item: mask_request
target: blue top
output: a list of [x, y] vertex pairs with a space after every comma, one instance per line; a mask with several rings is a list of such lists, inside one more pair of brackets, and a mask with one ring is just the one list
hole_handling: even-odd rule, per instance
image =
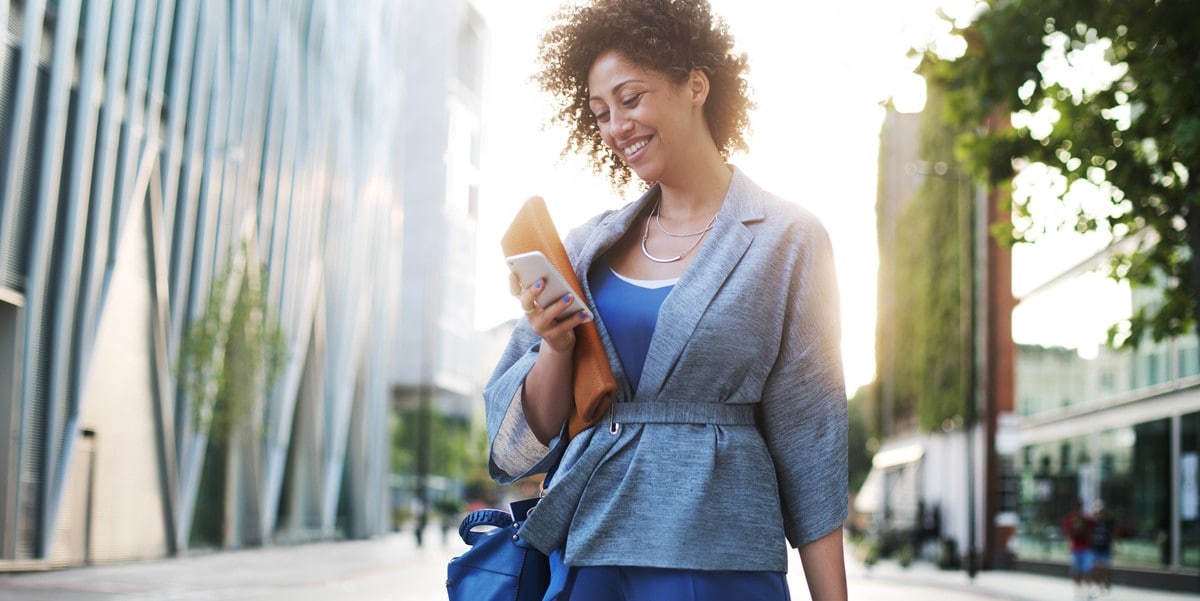
[[657, 321], [660, 308], [664, 300], [673, 288], [677, 279], [656, 281], [633, 280], [620, 275], [611, 269], [604, 259], [597, 261], [589, 275], [589, 284], [596, 307], [606, 327], [630, 385], [630, 391], [636, 391]]

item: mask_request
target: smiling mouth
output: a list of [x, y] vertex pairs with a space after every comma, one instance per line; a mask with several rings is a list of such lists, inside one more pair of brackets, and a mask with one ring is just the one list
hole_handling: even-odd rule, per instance
[[648, 139], [643, 139], [623, 149], [624, 154], [629, 157], [639, 151], [643, 148], [648, 144]]

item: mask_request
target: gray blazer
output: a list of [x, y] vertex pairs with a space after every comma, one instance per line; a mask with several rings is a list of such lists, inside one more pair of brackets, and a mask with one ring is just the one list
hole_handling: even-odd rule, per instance
[[[840, 358], [839, 306], [832, 252], [827, 232], [812, 213], [765, 192], [737, 169], [715, 225], [690, 266], [663, 302], [636, 395], [632, 395], [600, 314], [596, 321], [620, 386], [612, 422], [590, 428], [566, 443], [561, 436], [543, 447], [525, 425], [520, 399], [524, 379], [536, 359], [540, 341], [527, 322], [521, 320], [485, 390], [492, 476], [502, 484], [544, 471], [561, 457], [561, 463], [542, 502], [522, 526], [521, 535], [543, 551], [563, 548], [567, 565], [630, 565], [671, 568], [787, 571], [786, 539], [796, 548], [827, 534], [843, 523], [848, 510], [846, 397]], [[625, 208], [600, 214], [568, 234], [565, 244], [594, 314], [587, 274], [594, 261], [616, 243], [659, 192], [656, 188]]]

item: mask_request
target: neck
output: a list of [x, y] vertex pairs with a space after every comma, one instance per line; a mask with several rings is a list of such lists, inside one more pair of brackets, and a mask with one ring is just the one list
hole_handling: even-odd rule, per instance
[[727, 194], [732, 178], [732, 171], [714, 147], [711, 153], [706, 153], [697, 161], [690, 164], [685, 176], [659, 182], [662, 196], [660, 211], [674, 219], [687, 220], [702, 217], [706, 219], [717, 212]]

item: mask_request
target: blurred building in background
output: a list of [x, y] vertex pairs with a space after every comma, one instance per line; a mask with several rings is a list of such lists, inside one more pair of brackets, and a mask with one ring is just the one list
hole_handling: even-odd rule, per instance
[[874, 386], [873, 432], [878, 445], [866, 480], [856, 496], [854, 509], [865, 516], [881, 553], [929, 559], [947, 567], [964, 567], [969, 570], [1005, 566], [1010, 508], [992, 502], [1004, 471], [1004, 459], [993, 451], [997, 416], [1011, 411], [1011, 378], [1003, 374], [1011, 359], [1011, 341], [1006, 330], [998, 336], [995, 328], [1004, 328], [1008, 296], [999, 290], [1007, 289], [1007, 253], [986, 234], [996, 215], [998, 196], [975, 185], [953, 162], [953, 133], [938, 124], [941, 96], [931, 88], [924, 113], [908, 114], [888, 110], [881, 132], [877, 208], [880, 257], [877, 333], [877, 380]]
[[483, 433], [479, 371], [481, 334], [475, 330], [475, 271], [483, 106], [488, 28], [478, 8], [469, 0], [409, 0], [404, 3], [402, 26], [396, 34], [405, 48], [404, 96], [397, 110], [405, 120], [402, 170], [404, 206], [396, 338], [393, 342], [392, 400], [397, 416], [395, 475], [392, 484], [399, 526], [412, 516], [420, 526], [432, 520], [431, 511], [446, 519], [464, 502], [466, 482], [474, 469], [487, 465], [476, 442]]
[[[386, 491], [389, 453], [388, 415], [396, 372], [392, 334], [398, 319], [395, 245], [403, 239], [403, 195], [424, 193], [406, 188], [405, 155], [444, 156], [436, 140], [405, 142], [403, 102], [406, 4], [388, 0], [292, 1], [4, 0], [0, 5], [4, 35], [0, 67], [0, 567], [57, 566], [163, 557], [196, 547], [237, 547], [300, 539], [373, 536], [390, 528]], [[463, 219], [469, 215], [467, 189], [453, 192]]]
[[394, 359], [397, 402], [402, 407], [415, 406], [423, 385], [431, 385], [440, 412], [467, 417], [482, 404], [478, 401], [474, 293], [484, 71], [487, 28], [479, 11], [468, 0], [440, 1], [410, 0], [405, 3], [402, 38], [406, 53], [404, 76], [405, 95], [398, 109], [405, 117], [403, 173], [404, 217], [401, 268], [403, 286]]
[[1115, 582], [1192, 591], [1200, 570], [1200, 344], [1195, 335], [1155, 342], [1147, 337], [1133, 350], [1116, 350], [1107, 344], [1109, 327], [1162, 300], [1159, 291], [1121, 285], [1104, 275], [1114, 253], [1128, 243], [1068, 234], [1006, 250], [998, 245], [988, 226], [1009, 219], [995, 191], [979, 191], [954, 169], [950, 139], [935, 120], [941, 99], [933, 88], [923, 115], [888, 114], [881, 136], [879, 208], [880, 264], [876, 429], [880, 441], [871, 472], [855, 500], [885, 552], [914, 553], [949, 567], [962, 567], [974, 549], [980, 569], [1013, 568], [1065, 575], [1070, 553], [1059, 524], [1075, 498], [1091, 509], [1101, 502], [1118, 527], [1113, 559]]
[[1018, 249], [1021, 266], [1053, 265], [1049, 275], [1022, 292], [1013, 317], [1014, 337], [1019, 344], [1016, 380], [1020, 449], [1015, 462], [1020, 478], [1020, 526], [1014, 547], [1021, 566], [1036, 570], [1057, 570], [1070, 559], [1059, 524], [1075, 498], [1089, 510], [1101, 503], [1117, 525], [1112, 562], [1125, 581], [1194, 591], [1200, 567], [1200, 491], [1197, 458], [1200, 454], [1200, 345], [1195, 335], [1155, 342], [1147, 336], [1134, 350], [1114, 350], [1106, 344], [1109, 328], [1140, 309], [1162, 302], [1159, 291], [1119, 285], [1103, 274], [1120, 243], [1108, 247], [1094, 241], [1074, 245], [1073, 252], [1064, 255], [1061, 244], [1038, 244]]

